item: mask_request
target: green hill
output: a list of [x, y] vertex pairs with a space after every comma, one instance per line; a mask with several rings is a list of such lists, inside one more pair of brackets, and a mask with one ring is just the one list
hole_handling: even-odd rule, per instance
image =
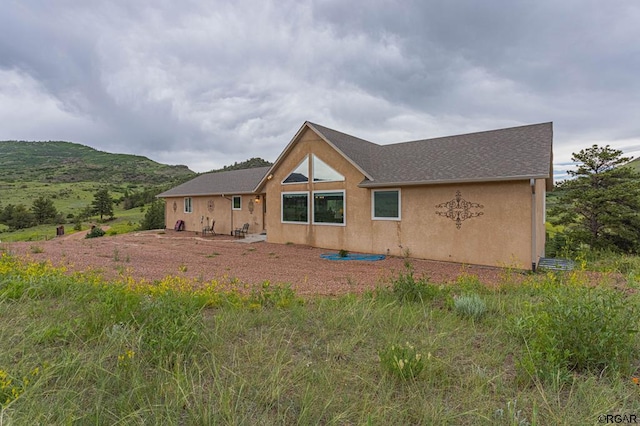
[[640, 172], [640, 158], [637, 158], [624, 165], [626, 166], [624, 167], [629, 167], [634, 169], [636, 172]]
[[0, 141], [0, 181], [11, 182], [45, 182], [50, 183], [89, 182], [103, 182], [113, 184], [127, 183], [132, 184], [152, 184], [176, 182], [182, 182], [196, 175], [193, 171], [182, 165], [174, 166], [161, 164], [142, 156], [123, 154], [114, 154], [96, 150], [88, 146], [67, 142], [52, 141], [46, 142]]

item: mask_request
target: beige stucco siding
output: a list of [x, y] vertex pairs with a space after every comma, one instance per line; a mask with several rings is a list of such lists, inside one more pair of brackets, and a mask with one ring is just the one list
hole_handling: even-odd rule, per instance
[[262, 195], [256, 202], [256, 195], [241, 195], [241, 210], [232, 210], [232, 195], [212, 195], [208, 196], [192, 196], [192, 213], [184, 212], [184, 197], [166, 197], [165, 223], [167, 228], [173, 228], [177, 220], [185, 220], [185, 230], [190, 231], [201, 232], [203, 225], [208, 221], [215, 220], [214, 230], [220, 234], [230, 234], [233, 229], [241, 227], [245, 223], [249, 223], [249, 233], [260, 233], [264, 230], [263, 199]]
[[[265, 186], [268, 204], [266, 220], [267, 240], [271, 242], [282, 243], [289, 242], [329, 248], [341, 246], [348, 250], [352, 245], [347, 234], [347, 228], [361, 220], [356, 216], [366, 214], [366, 201], [359, 197], [357, 185], [363, 180], [363, 175], [356, 168], [312, 131], [306, 129], [298, 141], [284, 158]], [[281, 222], [282, 215], [281, 192], [309, 192], [310, 207], [314, 191], [330, 191], [333, 190], [345, 190], [345, 225], [311, 225], [311, 213], [309, 217], [309, 224], [294, 224]], [[334, 182], [282, 184], [289, 174], [307, 157], [311, 163], [309, 155], [313, 154], [345, 177], [344, 181]]]
[[[365, 175], [312, 131], [307, 128], [283, 157], [265, 186], [268, 203], [268, 213], [266, 217], [267, 241], [277, 243], [296, 243], [336, 250], [343, 249], [351, 251], [397, 255], [408, 254], [413, 257], [454, 262], [499, 266], [510, 266], [526, 269], [531, 268], [532, 204], [530, 180], [469, 184], [406, 186], [399, 188], [401, 193], [401, 220], [372, 220], [372, 189], [358, 187]], [[313, 191], [345, 190], [345, 225], [315, 225], [311, 223]], [[281, 184], [306, 156], [315, 155], [345, 177], [344, 182]], [[309, 224], [281, 223], [281, 192], [307, 192], [309, 196]], [[479, 215], [458, 222], [436, 212], [444, 213], [447, 208], [437, 206], [456, 199], [457, 191], [462, 199], [473, 204], [467, 212]], [[544, 242], [543, 208], [544, 180], [537, 180], [536, 186], [537, 255], [543, 254]]]
[[[531, 203], [531, 189], [528, 181], [449, 185], [433, 185], [403, 188], [403, 203], [402, 230], [399, 234], [398, 245], [409, 251], [412, 256], [429, 259], [464, 263], [525, 268], [530, 266], [531, 217], [529, 207]], [[458, 192], [463, 200], [480, 206], [469, 208], [469, 212], [479, 215], [459, 221], [437, 214], [446, 212], [446, 207], [435, 207], [455, 200]]]

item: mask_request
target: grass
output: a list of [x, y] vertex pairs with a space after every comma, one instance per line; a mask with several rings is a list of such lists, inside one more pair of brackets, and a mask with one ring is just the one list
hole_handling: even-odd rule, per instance
[[[116, 206], [114, 209], [115, 220], [106, 221], [103, 225], [111, 227], [107, 232], [109, 236], [131, 232], [137, 230], [144, 217], [145, 212], [141, 212], [138, 208], [128, 210], [124, 210]], [[0, 229], [0, 241], [8, 242], [23, 241], [34, 241], [51, 239], [55, 238], [57, 225], [40, 225], [25, 229], [9, 232], [10, 231]], [[77, 232], [74, 228], [73, 223], [64, 224], [65, 230], [65, 235], [71, 234]], [[83, 222], [82, 231], [88, 230], [91, 223], [98, 223], [94, 217], [92, 221]]]
[[[41, 196], [52, 199], [56, 209], [65, 216], [69, 214], [77, 215], [94, 200], [95, 192], [105, 186], [109, 188], [110, 193], [113, 198], [119, 198], [127, 191], [142, 190], [147, 188], [143, 185], [123, 184], [106, 184], [98, 182], [56, 183], [28, 182], [12, 182], [0, 181], [0, 209], [10, 204], [25, 204], [27, 208], [31, 208], [31, 202], [25, 202], [25, 194], [29, 194], [26, 199], [32, 200]], [[21, 230], [9, 232], [8, 227], [0, 223], [0, 240], [9, 242], [16, 241], [34, 241], [55, 238], [57, 224], [40, 225]], [[138, 208], [125, 210], [115, 203], [114, 208], [114, 216], [117, 218], [104, 224], [111, 227], [109, 235], [121, 234], [136, 230], [146, 214]], [[69, 222], [65, 224], [65, 234], [76, 232], [73, 228], [73, 219], [65, 219]], [[88, 229], [90, 223], [96, 223], [98, 218], [94, 217], [83, 223], [82, 231]]]
[[[0, 387], [0, 423], [17, 424], [455, 424], [466, 425], [595, 424], [599, 415], [640, 412], [640, 388], [633, 380], [638, 374], [637, 358], [624, 374], [609, 370], [570, 372], [560, 383], [523, 375], [516, 365], [529, 354], [515, 326], [529, 306], [537, 306], [554, 287], [584, 284], [580, 271], [569, 275], [533, 275], [517, 285], [507, 280], [497, 289], [484, 288], [471, 276], [463, 276], [458, 283], [429, 290], [429, 298], [402, 298], [395, 294], [393, 282], [369, 294], [309, 299], [303, 304], [288, 287], [268, 283], [244, 293], [242, 283], [196, 283], [176, 276], [149, 283], [125, 278], [109, 283], [92, 273], [71, 276], [46, 264], [23, 263], [5, 253], [0, 253], [0, 324]], [[487, 307], [481, 321], [470, 321], [453, 308], [454, 295], [477, 291]], [[393, 356], [416, 360], [410, 374], [397, 374], [402, 363], [394, 362]], [[405, 271], [398, 291], [405, 295], [408, 285], [426, 285]], [[637, 306], [637, 296], [624, 294], [626, 304]]]

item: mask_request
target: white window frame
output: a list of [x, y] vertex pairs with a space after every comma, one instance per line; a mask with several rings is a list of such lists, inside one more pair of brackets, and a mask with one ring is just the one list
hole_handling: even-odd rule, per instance
[[[334, 182], [345, 182], [345, 176], [340, 173], [331, 166], [326, 162], [316, 155], [312, 154], [311, 168], [310, 179], [314, 184], [318, 184]], [[319, 161], [329, 168], [335, 173], [342, 177], [338, 179], [320, 180], [316, 180], [316, 160]]]
[[[309, 159], [310, 155], [306, 155], [296, 166], [292, 171], [288, 173], [281, 183], [283, 185], [294, 185], [298, 184], [298, 185], [302, 184], [306, 185], [313, 181], [311, 174], [311, 162]], [[306, 160], [307, 162], [307, 181], [305, 182], [285, 182], [287, 178], [299, 168]]]
[[[232, 196], [232, 210], [236, 210], [237, 211], [242, 210], [242, 196], [240, 195], [236, 195]], [[235, 206], [235, 200], [238, 199], [239, 199], [239, 206], [237, 209]]]
[[[310, 195], [309, 191], [292, 191], [288, 192], [281, 192], [281, 223], [286, 224], [298, 224], [307, 225], [309, 224], [310, 210], [310, 203], [311, 205]], [[285, 195], [306, 195], [307, 199], [307, 219], [305, 222], [299, 221], [284, 221], [284, 201]]]
[[[328, 226], [346, 226], [346, 214], [347, 210], [346, 201], [346, 190], [318, 190], [313, 192], [311, 198], [311, 207], [312, 223], [313, 225]], [[338, 193], [342, 194], [343, 200], [343, 222], [341, 223], [315, 222], [315, 196], [317, 193], [326, 194], [334, 193]]]
[[[399, 188], [387, 188], [383, 189], [371, 190], [371, 216], [372, 220], [401, 221], [401, 210], [402, 212], [401, 206], [402, 202], [401, 189]], [[375, 216], [375, 193], [380, 192], [391, 192], [396, 190], [398, 194], [398, 217], [379, 217]]]
[[184, 213], [191, 213], [193, 212], [192, 197], [184, 197], [184, 204], [183, 202], [184, 209]]

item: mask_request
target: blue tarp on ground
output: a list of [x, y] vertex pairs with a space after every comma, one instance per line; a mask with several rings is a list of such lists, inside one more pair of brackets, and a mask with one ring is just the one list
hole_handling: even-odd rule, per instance
[[350, 253], [346, 256], [342, 257], [337, 253], [325, 253], [320, 256], [325, 259], [332, 260], [345, 261], [349, 260], [372, 261], [384, 260], [387, 257], [384, 255], [360, 254], [356, 254]]

